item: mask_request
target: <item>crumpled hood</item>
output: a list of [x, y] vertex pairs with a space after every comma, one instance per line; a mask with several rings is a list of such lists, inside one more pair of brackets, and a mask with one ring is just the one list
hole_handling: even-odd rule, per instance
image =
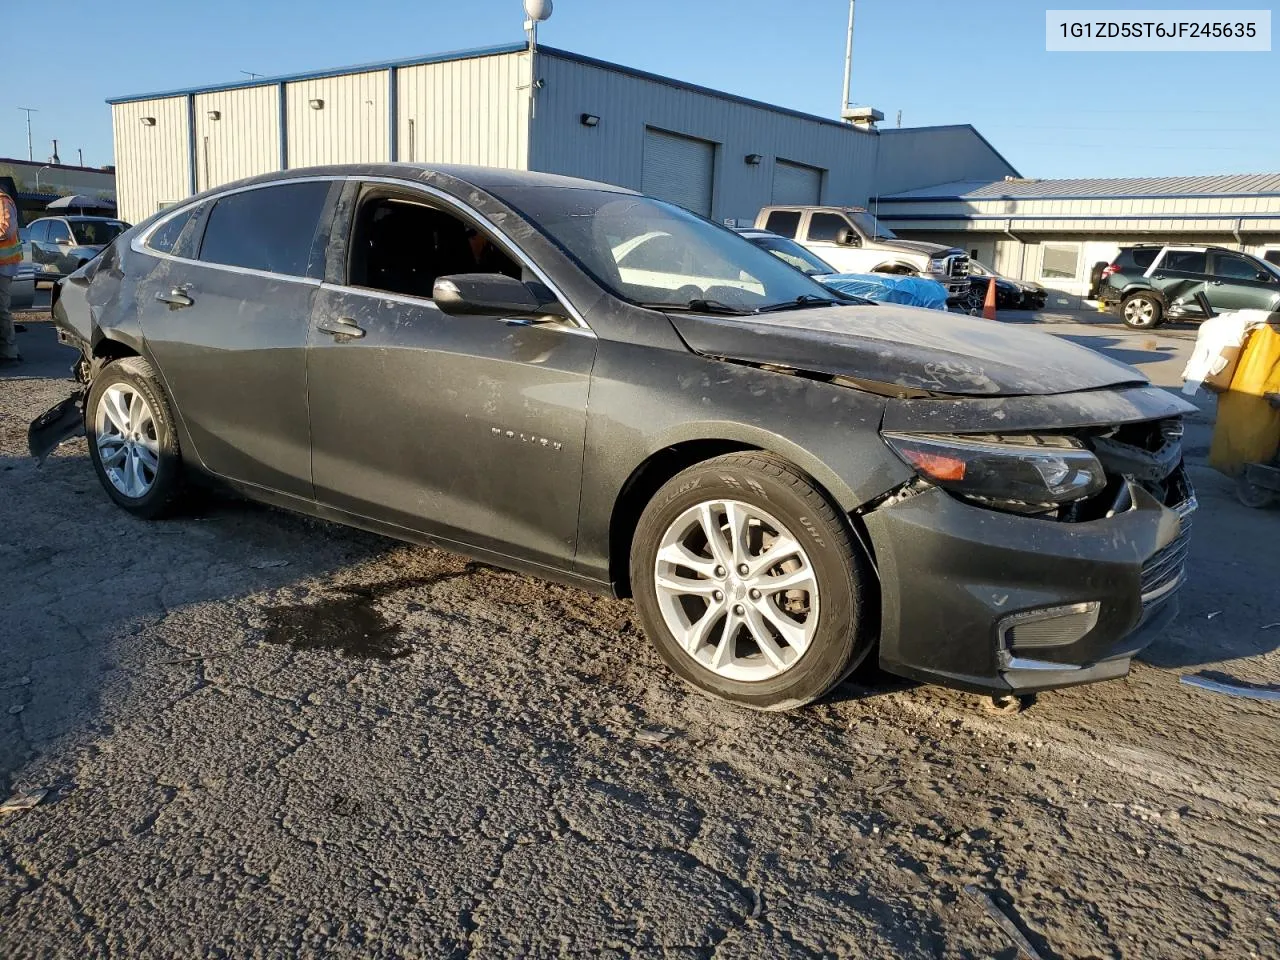
[[935, 257], [947, 254], [961, 254], [965, 251], [958, 248], [930, 242], [906, 240], [898, 238], [877, 238], [872, 241], [877, 248], [881, 247], [928, 255]]
[[1046, 395], [1124, 385], [1147, 385], [1144, 374], [1094, 351], [1053, 336], [985, 320], [911, 307], [853, 305], [799, 310], [745, 317], [669, 314], [672, 324], [692, 350], [702, 355], [750, 363], [770, 364], [821, 374], [871, 381], [939, 394], [991, 396]]

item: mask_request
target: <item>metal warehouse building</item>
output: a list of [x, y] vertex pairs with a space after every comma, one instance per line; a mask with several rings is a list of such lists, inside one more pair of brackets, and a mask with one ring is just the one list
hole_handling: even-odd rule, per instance
[[1111, 262], [1121, 245], [1158, 242], [1213, 244], [1243, 250], [1280, 264], [1280, 174], [1181, 177], [1042, 180], [1018, 179], [969, 179], [913, 189], [901, 188], [878, 198], [879, 217], [896, 232], [912, 238], [958, 245], [1000, 273], [1019, 279], [1036, 280], [1057, 293], [1057, 306], [1076, 306], [1089, 292], [1091, 270], [1097, 262]]
[[[966, 177], [994, 179], [1017, 173], [971, 126], [881, 132], [754, 101], [548, 47], [518, 44], [420, 58], [112, 100], [120, 216], [133, 223], [195, 192], [255, 174], [327, 163], [394, 161], [478, 164], [579, 176], [642, 190], [720, 220], [752, 220], [760, 207], [773, 202], [863, 204], [879, 183], [895, 191]], [[893, 172], [890, 180], [877, 179], [881, 169]]]

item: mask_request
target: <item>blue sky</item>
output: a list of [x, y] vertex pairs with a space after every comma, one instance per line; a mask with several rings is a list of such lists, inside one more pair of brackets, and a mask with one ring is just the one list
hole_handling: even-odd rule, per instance
[[[971, 122], [1027, 177], [1120, 176], [1273, 171], [1280, 167], [1280, 128], [1274, 113], [1280, 82], [1280, 53], [1216, 54], [1170, 53], [1085, 54], [1044, 52], [1045, 6], [1026, 0], [859, 0], [855, 48], [854, 100], [881, 108], [891, 125], [901, 109], [905, 126]], [[51, 33], [20, 42], [0, 98], [0, 156], [26, 157], [25, 120], [17, 106], [37, 107], [33, 120], [36, 158], [48, 158], [50, 138], [59, 138], [62, 161], [75, 163], [77, 146], [90, 166], [112, 162], [108, 97], [244, 79], [241, 70], [271, 75], [521, 40], [521, 0], [208, 0], [199, 4], [161, 0], [115, 0], [77, 5], [67, 22], [78, 38], [93, 38], [80, 55], [73, 44], [59, 54]], [[847, 5], [846, 0], [556, 0], [556, 12], [540, 33], [544, 43], [830, 117], [839, 107]], [[1215, 4], [1163, 1], [1161, 8], [1211, 8]], [[57, 26], [55, 14], [40, 15], [41, 29]]]

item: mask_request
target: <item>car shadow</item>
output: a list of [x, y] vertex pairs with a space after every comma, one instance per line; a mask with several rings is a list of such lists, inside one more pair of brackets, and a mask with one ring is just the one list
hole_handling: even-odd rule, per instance
[[37, 379], [65, 379], [70, 377], [72, 368], [79, 355], [77, 351], [58, 342], [54, 325], [46, 319], [48, 314], [14, 311], [15, 323], [26, 328], [16, 333], [17, 347], [24, 361], [20, 364], [0, 366], [0, 380]]
[[1176, 348], [1171, 346], [1148, 348], [1144, 345], [1144, 349], [1133, 349], [1133, 339], [1128, 337], [1104, 335], [1058, 334], [1060, 338], [1091, 349], [1119, 362], [1131, 365], [1156, 362], [1167, 360], [1176, 355]]

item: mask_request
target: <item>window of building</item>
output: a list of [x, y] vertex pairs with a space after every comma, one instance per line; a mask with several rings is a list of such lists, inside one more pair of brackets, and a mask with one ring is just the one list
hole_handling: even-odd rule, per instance
[[810, 218], [807, 234], [808, 241], [824, 241], [835, 242], [842, 230], [851, 230], [849, 223], [839, 215], [827, 213], [813, 213]]
[[1080, 257], [1080, 249], [1079, 244], [1045, 243], [1042, 247], [1041, 279], [1076, 279], [1079, 273]]
[[217, 200], [209, 216], [198, 259], [206, 262], [246, 268], [291, 276], [307, 276], [316, 230], [330, 187], [327, 181], [308, 181], [283, 184], [236, 193]]
[[422, 203], [388, 196], [375, 196], [364, 200], [357, 214], [348, 272], [349, 285], [427, 299], [432, 299], [434, 283], [438, 277], [457, 274], [498, 273], [518, 279], [522, 278], [521, 268], [479, 231], [450, 214]]
[[1215, 253], [1214, 257], [1213, 274], [1218, 277], [1240, 280], [1256, 280], [1260, 270], [1258, 266], [1250, 260], [1236, 255], [1220, 253]]
[[1202, 251], [1169, 250], [1161, 264], [1161, 270], [1200, 274], [1206, 273], [1206, 254]]
[[770, 231], [789, 238], [795, 238], [798, 232], [801, 215], [798, 211], [773, 211], [768, 215], [765, 227]]

